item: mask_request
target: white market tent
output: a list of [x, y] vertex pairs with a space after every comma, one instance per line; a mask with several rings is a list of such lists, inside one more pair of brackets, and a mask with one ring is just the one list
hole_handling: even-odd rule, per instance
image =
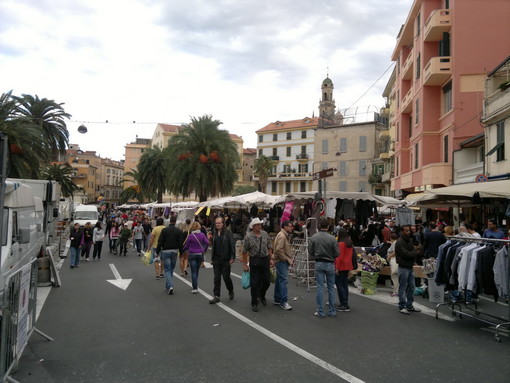
[[223, 197], [202, 202], [198, 203], [197, 207], [205, 207], [214, 209], [227, 208], [238, 208], [242, 207], [246, 208], [254, 204], [260, 207], [271, 207], [279, 196], [274, 196], [260, 192], [256, 191], [256, 192], [249, 193], [237, 196], [231, 196]]
[[[348, 192], [328, 191], [326, 195], [327, 199], [337, 199], [335, 198], [354, 200], [361, 200], [374, 201], [381, 205], [394, 206], [399, 206], [405, 204], [405, 202], [391, 197], [374, 195], [370, 193], [366, 192]], [[313, 199], [317, 192], [313, 191], [309, 192], [305, 192], [291, 193], [284, 195], [280, 196], [274, 203], [277, 204], [297, 200], [305, 200], [310, 198]]]

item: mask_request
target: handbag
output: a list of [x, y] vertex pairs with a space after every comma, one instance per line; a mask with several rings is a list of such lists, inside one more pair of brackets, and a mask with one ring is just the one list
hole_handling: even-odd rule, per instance
[[152, 251], [148, 250], [149, 251], [145, 252], [141, 260], [142, 263], [147, 266], [152, 263]]
[[250, 275], [249, 271], [244, 271], [241, 278], [241, 284], [243, 289], [247, 289], [250, 288]]
[[270, 282], [274, 284], [276, 280], [276, 274], [277, 276], [276, 269], [277, 268], [273, 267], [271, 268], [270, 269], [271, 276], [270, 278]]

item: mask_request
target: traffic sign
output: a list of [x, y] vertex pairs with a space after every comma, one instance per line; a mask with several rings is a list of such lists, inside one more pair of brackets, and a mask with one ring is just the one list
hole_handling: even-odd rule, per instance
[[475, 182], [478, 183], [484, 182], [488, 182], [488, 177], [486, 175], [482, 174], [478, 175], [477, 175], [475, 179]]
[[318, 172], [312, 173], [312, 178], [314, 181], [333, 176], [333, 171], [336, 169], [330, 168], [329, 169], [325, 169]]

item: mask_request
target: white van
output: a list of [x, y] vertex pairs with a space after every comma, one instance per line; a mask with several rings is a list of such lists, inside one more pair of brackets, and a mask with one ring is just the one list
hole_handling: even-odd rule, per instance
[[0, 262], [1, 266], [0, 281], [0, 290], [3, 290], [6, 275], [11, 271], [16, 271], [37, 256], [43, 251], [44, 238], [43, 227], [43, 208], [41, 199], [33, 196], [32, 188], [26, 185], [20, 183], [7, 180], [6, 184], [4, 200], [4, 208], [2, 216], [1, 235], [1, 245], [2, 243]]
[[94, 226], [99, 219], [99, 213], [97, 207], [94, 205], [86, 205], [80, 204], [75, 208], [74, 215], [74, 220], [73, 224], [78, 223], [83, 227], [88, 221]]

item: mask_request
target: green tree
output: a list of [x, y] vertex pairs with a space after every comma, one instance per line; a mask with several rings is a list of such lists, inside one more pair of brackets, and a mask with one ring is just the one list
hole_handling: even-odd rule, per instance
[[159, 203], [163, 202], [163, 194], [168, 188], [168, 167], [169, 161], [165, 154], [158, 146], [153, 146], [155, 147], [145, 150], [139, 161], [137, 168], [139, 176], [139, 183], [143, 191], [150, 195], [156, 195], [157, 201]]
[[7, 167], [7, 173], [8, 177], [21, 178], [39, 178], [40, 163], [46, 163], [48, 159], [48, 154], [41, 139], [40, 130], [35, 126], [26, 124], [26, 122], [17, 115], [17, 104], [10, 92], [0, 95], [0, 130], [4, 132], [7, 136], [9, 145]]
[[269, 176], [271, 175], [273, 165], [273, 161], [268, 156], [260, 155], [254, 162], [254, 173], [258, 176], [259, 180], [260, 191], [265, 193]]
[[61, 192], [64, 197], [72, 197], [77, 189], [78, 191], [78, 187], [72, 180], [72, 176], [73, 168], [68, 164], [51, 164], [42, 169], [41, 176], [43, 179], [55, 181], [61, 186]]
[[69, 119], [71, 115], [65, 112], [62, 106], [63, 102], [59, 104], [54, 101], [45, 98], [41, 99], [37, 96], [25, 95], [18, 97], [13, 97], [16, 102], [16, 111], [17, 117], [23, 121], [23, 125], [33, 125], [39, 128], [43, 144], [51, 155], [64, 154], [68, 146], [69, 134], [66, 126], [65, 119]]
[[233, 192], [232, 195], [235, 196], [251, 193], [257, 191], [257, 188], [251, 185], [240, 185], [242, 186], [235, 187]]
[[136, 199], [140, 204], [148, 200], [154, 200], [154, 194], [151, 194], [144, 191], [141, 185], [141, 173], [139, 173], [137, 169], [131, 169], [133, 170], [124, 173], [124, 178], [122, 182], [126, 182], [129, 181], [135, 184], [126, 188], [122, 191], [120, 195], [120, 200], [122, 204], [130, 200]]
[[236, 171], [240, 166], [240, 158], [236, 145], [230, 137], [228, 131], [218, 129], [221, 122], [213, 119], [209, 114], [204, 116], [191, 118], [191, 123], [183, 126], [177, 135], [170, 138], [168, 147], [164, 150], [168, 160], [168, 190], [175, 194], [179, 194], [186, 197], [193, 193], [202, 201], [206, 201], [209, 196], [214, 196], [230, 194], [238, 177]]

